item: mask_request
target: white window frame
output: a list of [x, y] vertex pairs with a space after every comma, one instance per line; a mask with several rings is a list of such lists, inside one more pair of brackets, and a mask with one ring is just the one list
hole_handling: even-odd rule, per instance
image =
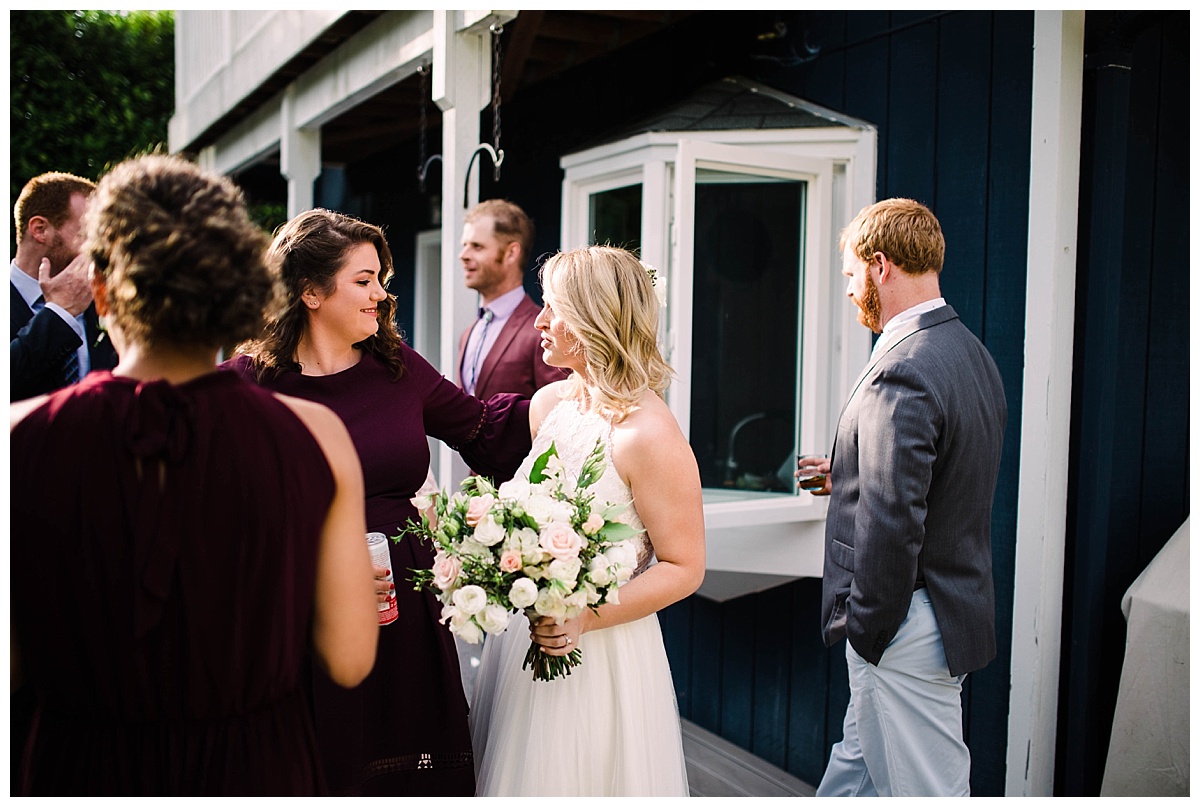
[[[846, 298], [837, 243], [841, 228], [874, 199], [876, 134], [871, 127], [839, 126], [808, 129], [646, 133], [563, 157], [562, 250], [591, 244], [588, 229], [589, 195], [637, 183], [643, 187], [641, 257], [665, 274], [669, 299], [662, 343], [679, 379], [667, 392], [667, 401], [687, 435], [690, 418], [691, 313], [694, 196], [696, 168], [807, 181], [803, 333], [803, 351], [800, 360], [800, 451], [822, 452], [831, 446], [840, 410], [869, 355], [872, 335], [856, 321], [852, 305]], [[789, 576], [820, 576], [823, 526], [827, 500], [821, 497], [705, 489], [705, 511], [710, 569]]]

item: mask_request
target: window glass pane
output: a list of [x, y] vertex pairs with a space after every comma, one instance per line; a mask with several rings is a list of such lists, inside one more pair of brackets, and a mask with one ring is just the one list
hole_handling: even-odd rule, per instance
[[589, 198], [589, 223], [590, 243], [608, 245], [626, 248], [640, 255], [640, 244], [642, 209], [642, 188], [641, 183], [592, 194]]
[[702, 170], [697, 173], [696, 199], [690, 436], [705, 487], [792, 492], [795, 447], [799, 420], [798, 390], [805, 183]]

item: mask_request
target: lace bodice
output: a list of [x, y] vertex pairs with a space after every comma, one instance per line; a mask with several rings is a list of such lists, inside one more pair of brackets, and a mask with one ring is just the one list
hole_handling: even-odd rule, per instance
[[[577, 475], [600, 438], [605, 446], [605, 471], [589, 489], [595, 494], [596, 500], [628, 505], [621, 518], [639, 531], [645, 529], [632, 500], [632, 490], [621, 478], [612, 462], [612, 424], [597, 413], [581, 411], [576, 400], [565, 399], [556, 405], [541, 423], [530, 453], [517, 472], [517, 477], [528, 478], [533, 463], [553, 442], [558, 456], [570, 474]], [[637, 565], [634, 577], [654, 563], [653, 546], [648, 536], [643, 532], [633, 539], [637, 549]]]

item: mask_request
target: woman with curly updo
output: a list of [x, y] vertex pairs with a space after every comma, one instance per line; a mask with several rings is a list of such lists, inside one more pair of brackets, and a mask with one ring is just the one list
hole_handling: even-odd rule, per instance
[[[500, 479], [509, 478], [529, 448], [528, 397], [500, 393], [483, 402], [465, 393], [401, 340], [394, 321], [395, 300], [384, 288], [394, 270], [390, 250], [381, 228], [335, 211], [316, 209], [298, 215], [278, 230], [269, 253], [281, 263], [286, 298], [283, 307], [270, 319], [262, 337], [242, 347], [227, 365], [270, 389], [322, 403], [341, 416], [358, 451], [364, 472], [368, 529], [397, 537], [417, 514], [411, 500], [425, 480], [430, 461], [428, 436], [455, 447], [474, 471]], [[414, 591], [409, 570], [431, 568], [434, 553], [428, 544], [411, 538], [389, 543], [399, 618], [379, 628], [376, 668], [361, 686], [346, 692], [317, 670], [312, 683], [317, 735], [332, 794], [339, 795], [470, 796], [474, 791], [474, 764], [456, 646], [432, 591]]]
[[[331, 679], [346, 687], [359, 683], [373, 666], [377, 633], [376, 596], [366, 544], [361, 466], [343, 424], [325, 407], [268, 392], [216, 367], [221, 345], [257, 333], [277, 292], [277, 271], [265, 261], [266, 236], [248, 219], [241, 194], [232, 183], [177, 158], [155, 155], [124, 162], [101, 180], [85, 220], [95, 301], [121, 360], [112, 371], [94, 372], [75, 386], [10, 407], [13, 468], [11, 523], [13, 674], [27, 678], [37, 695], [37, 710], [22, 766], [20, 792], [27, 795], [306, 795], [326, 793], [304, 683], [311, 653]], [[70, 588], [49, 593], [44, 578], [44, 569], [62, 569]]]

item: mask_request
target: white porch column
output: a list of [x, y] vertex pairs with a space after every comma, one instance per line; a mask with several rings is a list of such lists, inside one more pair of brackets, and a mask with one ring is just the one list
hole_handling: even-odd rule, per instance
[[289, 219], [313, 207], [314, 195], [313, 184], [320, 173], [320, 128], [307, 129], [299, 127], [296, 122], [296, 91], [294, 83], [288, 87], [283, 94], [280, 119], [280, 169], [288, 184], [287, 213]]
[[1025, 358], [1022, 410], [1006, 792], [1010, 796], [1049, 796], [1053, 794], [1066, 535], [1065, 525], [1069, 450], [1082, 91], [1084, 11], [1036, 11], [1035, 15], [1031, 137], [1031, 170], [1027, 267]]
[[[468, 11], [434, 10], [433, 31], [432, 99], [442, 112], [442, 222], [440, 350], [437, 364], [445, 377], [455, 380], [458, 336], [476, 317], [478, 295], [464, 286], [459, 256], [464, 215], [464, 187], [471, 156], [480, 142], [479, 113], [490, 103], [492, 41], [489, 27], [494, 22], [507, 22], [517, 15], [512, 11]], [[454, 487], [465, 474], [466, 467], [454, 452], [440, 443], [439, 468], [444, 469], [440, 485]], [[492, 169], [491, 160], [481, 154], [472, 168], [468, 205], [478, 202], [478, 171]], [[446, 476], [445, 469], [450, 469], [452, 479]]]

